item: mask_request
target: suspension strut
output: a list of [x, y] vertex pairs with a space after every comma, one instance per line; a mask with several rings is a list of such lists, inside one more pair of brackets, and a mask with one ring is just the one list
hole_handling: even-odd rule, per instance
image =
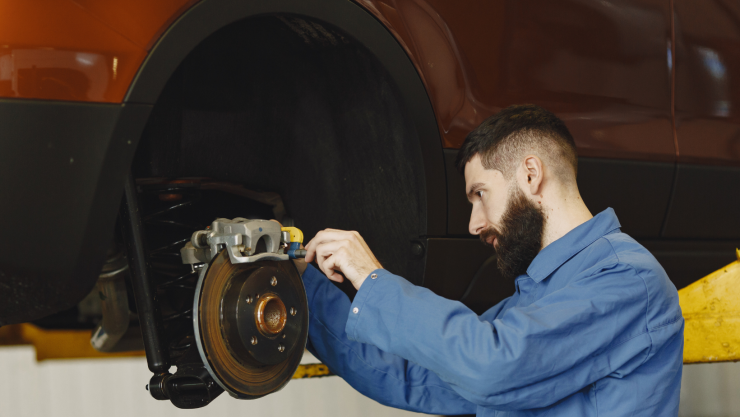
[[[194, 275], [195, 271], [172, 277], [152, 266], [158, 255], [167, 258], [167, 250], [182, 245], [184, 241], [179, 240], [147, 252], [144, 230], [144, 224], [156, 222], [156, 217], [192, 203], [192, 201], [178, 203], [143, 217], [139, 200], [137, 186], [131, 174], [125, 185], [124, 203], [121, 209], [123, 230], [131, 272], [131, 280], [149, 369], [154, 374], [146, 387], [152, 397], [158, 400], [169, 400], [179, 408], [196, 408], [205, 406], [223, 392], [219, 386], [213, 383], [195, 349], [190, 343], [179, 346], [172, 346], [168, 343], [166, 323], [184, 319], [188, 320], [191, 316], [191, 310], [176, 312], [163, 317], [161, 310], [162, 300], [159, 299], [159, 289], [171, 287], [180, 287], [188, 290], [181, 282]], [[172, 360], [170, 350], [181, 351], [176, 363], [178, 368], [174, 375], [169, 372]], [[179, 256], [170, 260], [180, 267]], [[160, 221], [169, 224], [184, 226], [174, 221]], [[177, 190], [177, 185], [163, 191]], [[188, 339], [190, 331], [186, 331], [184, 338]], [[153, 277], [165, 276], [164, 280]]]
[[[125, 196], [121, 212], [121, 222], [130, 265], [130, 276], [149, 367], [153, 374], [147, 387], [154, 399], [171, 401], [178, 408], [196, 408], [206, 406], [226, 389], [232, 397], [245, 399], [256, 398], [278, 389], [291, 378], [300, 359], [307, 334], [305, 295], [300, 278], [291, 262], [278, 263], [306, 255], [300, 247], [302, 233], [293, 227], [280, 228], [275, 223], [260, 219], [271, 215], [268, 204], [244, 195], [240, 186], [194, 180], [140, 180], [139, 184], [129, 175], [125, 188]], [[238, 307], [230, 298], [224, 301], [231, 310], [217, 313], [219, 323], [207, 321], [214, 308], [220, 308], [220, 290], [215, 296], [206, 290], [231, 283], [219, 281], [218, 271], [236, 273], [225, 278], [251, 288], [264, 284], [264, 311], [271, 313], [282, 300], [290, 304], [285, 310], [285, 326], [272, 334], [259, 327], [262, 308], [247, 305], [238, 317], [231, 317], [232, 309]], [[252, 218], [217, 219], [205, 228], [197, 223], [214, 215], [241, 212], [252, 210]], [[228, 347], [225, 352], [237, 361], [224, 367], [219, 342]], [[220, 251], [226, 263], [222, 268], [210, 265]], [[250, 332], [251, 342], [243, 346], [243, 336], [234, 331]], [[207, 270], [214, 277], [203, 283]], [[177, 365], [177, 372], [170, 374], [170, 365]], [[223, 335], [221, 329], [232, 329], [231, 333]], [[237, 376], [236, 380], [228, 379], [231, 371]], [[272, 292], [277, 301], [270, 303]]]

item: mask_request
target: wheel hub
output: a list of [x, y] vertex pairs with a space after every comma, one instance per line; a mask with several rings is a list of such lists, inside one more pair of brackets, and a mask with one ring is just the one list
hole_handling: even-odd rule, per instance
[[261, 397], [279, 389], [289, 381], [300, 362], [307, 338], [308, 316], [306, 296], [300, 276], [291, 261], [266, 261], [232, 264], [226, 251], [222, 251], [201, 271], [194, 301], [194, 325], [199, 352], [210, 374], [232, 396], [245, 399]]

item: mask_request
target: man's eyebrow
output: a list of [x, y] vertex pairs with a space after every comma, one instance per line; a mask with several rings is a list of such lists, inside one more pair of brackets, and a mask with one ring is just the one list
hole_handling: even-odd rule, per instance
[[469, 201], [472, 201], [472, 198], [476, 191], [477, 193], [478, 189], [482, 188], [485, 185], [482, 183], [476, 183], [471, 186], [469, 191], [467, 193], [467, 197]]

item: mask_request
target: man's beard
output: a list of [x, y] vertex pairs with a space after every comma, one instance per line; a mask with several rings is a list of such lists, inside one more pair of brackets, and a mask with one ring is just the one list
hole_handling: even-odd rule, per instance
[[527, 198], [519, 188], [515, 187], [509, 197], [509, 203], [502, 217], [500, 230], [491, 226], [481, 232], [480, 238], [486, 245], [494, 236], [497, 240], [496, 250], [497, 258], [497, 266], [505, 279], [513, 279], [524, 273], [541, 249], [545, 220], [542, 208], [536, 205]]

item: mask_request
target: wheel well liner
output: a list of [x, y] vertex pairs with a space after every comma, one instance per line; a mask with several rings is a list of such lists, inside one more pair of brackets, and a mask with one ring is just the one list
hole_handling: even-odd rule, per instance
[[354, 3], [344, 0], [317, 0], [309, 2], [298, 0], [275, 0], [267, 2], [234, 2], [218, 0], [203, 0], [187, 11], [171, 25], [155, 45], [137, 74], [125, 98], [125, 102], [153, 104], [179, 65], [201, 42], [220, 29], [240, 20], [263, 15], [290, 14], [303, 16], [329, 23], [351, 36], [371, 52], [386, 70], [398, 88], [419, 140], [426, 184], [427, 235], [440, 236], [446, 233], [447, 212], [443, 153], [435, 116], [425, 88], [413, 64], [397, 40], [376, 18]]
[[446, 233], [447, 211], [443, 156], [437, 125], [428, 96], [412, 62], [392, 35], [368, 12], [349, 1], [323, 0], [309, 4], [285, 0], [267, 5], [203, 2], [188, 12], [167, 31], [145, 63], [126, 100], [140, 102], [156, 102], [133, 166], [136, 177], [206, 177], [238, 182], [282, 194], [289, 212], [309, 237], [325, 227], [360, 230], [385, 267], [421, 285], [425, 260], [410, 255], [410, 242]]

